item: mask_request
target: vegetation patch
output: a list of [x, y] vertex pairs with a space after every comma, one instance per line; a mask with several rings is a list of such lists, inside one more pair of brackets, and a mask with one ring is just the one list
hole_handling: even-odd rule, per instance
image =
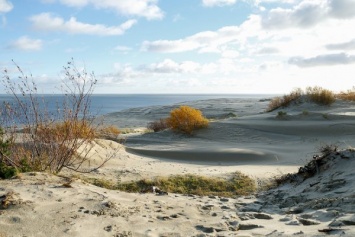
[[309, 115], [309, 111], [308, 110], [304, 110], [303, 112], [302, 110], [302, 115], [304, 116], [308, 116]]
[[152, 179], [143, 179], [141, 180], [123, 183], [113, 183], [115, 182], [99, 179], [86, 179], [86, 181], [97, 186], [109, 189], [119, 190], [127, 192], [135, 192], [135, 193], [151, 191], [153, 186], [157, 187], [161, 190], [170, 193], [191, 194], [204, 196], [211, 195], [225, 196], [228, 197], [243, 195], [248, 195], [256, 191], [255, 181], [249, 177], [238, 172], [237, 172], [228, 180], [220, 178], [214, 178], [195, 175], [175, 175], [168, 177], [159, 177]]
[[282, 111], [278, 111], [277, 118], [285, 118], [283, 117], [287, 116], [287, 112]]
[[[91, 142], [98, 136], [114, 136], [120, 132], [112, 127], [103, 128], [99, 130], [94, 117], [90, 112], [90, 99], [97, 81], [93, 73], [88, 73], [85, 69], [78, 69], [72, 59], [63, 69], [64, 76], [61, 88], [62, 98], [56, 101], [56, 109], [52, 111], [49, 107], [49, 102], [42, 96], [38, 94], [37, 86], [32, 77], [25, 74], [19, 66], [14, 62], [15, 70], [4, 70], [2, 82], [6, 92], [11, 96], [11, 100], [5, 101], [1, 109], [1, 124], [4, 130], [1, 134], [0, 171], [3, 177], [9, 177], [16, 172], [37, 171], [47, 171], [57, 174], [64, 168], [79, 172], [90, 172], [98, 169], [114, 155], [103, 159], [102, 163], [94, 167], [90, 167], [89, 154], [93, 153]], [[2, 138], [5, 133], [7, 141]]]
[[355, 101], [355, 87], [353, 87], [353, 88], [345, 92], [342, 92], [337, 95], [338, 98], [343, 100], [350, 101]]
[[208, 127], [209, 121], [205, 118], [200, 110], [187, 106], [181, 106], [178, 108], [174, 109], [170, 112], [170, 116], [167, 118], [162, 118], [158, 120], [148, 123], [147, 129], [151, 131], [158, 132], [167, 129], [171, 129], [176, 132], [192, 135], [194, 131], [200, 129]]
[[113, 125], [108, 125], [110, 126], [104, 126], [97, 129], [96, 133], [96, 137], [101, 138], [107, 139], [110, 140], [116, 140], [118, 135], [122, 132], [117, 128], [117, 127]]
[[167, 122], [167, 119], [164, 119], [163, 118], [159, 119], [159, 120], [148, 123], [147, 128], [150, 130], [154, 130], [152, 131], [156, 132], [162, 131], [169, 128], [169, 126]]
[[191, 135], [195, 130], [208, 127], [208, 120], [205, 118], [200, 110], [187, 106], [181, 106], [178, 108], [174, 109], [170, 112], [170, 116], [167, 119], [167, 124], [173, 131], [178, 132], [179, 132]]
[[281, 97], [276, 97], [270, 101], [267, 110], [267, 112], [271, 112], [279, 108], [283, 108], [287, 107], [293, 103], [299, 103], [299, 101], [303, 93], [301, 89], [296, 89], [289, 94], [288, 94]]
[[[336, 96], [332, 91], [319, 87], [315, 86], [317, 87], [307, 87], [305, 91], [299, 88], [294, 90], [289, 94], [287, 94], [281, 97], [277, 97], [271, 100], [266, 111], [271, 112], [275, 110], [280, 108], [284, 108], [289, 106], [292, 104], [299, 104], [303, 102], [304, 100], [319, 104], [320, 105], [330, 105], [335, 102], [336, 98]], [[355, 96], [355, 92], [354, 90], [354, 94]]]
[[335, 94], [331, 91], [320, 87], [307, 87], [306, 90], [306, 95], [308, 99], [312, 102], [322, 105], [330, 105], [335, 102], [336, 98]]
[[[300, 167], [297, 173], [290, 173], [281, 175], [273, 178], [265, 187], [269, 189], [274, 188], [283, 184], [288, 183], [303, 182], [304, 180], [314, 176], [322, 172], [327, 169], [331, 168], [330, 163], [332, 160], [342, 158], [339, 152], [337, 144], [325, 144], [318, 148], [319, 155], [314, 155], [311, 161], [302, 167]], [[353, 150], [348, 150], [353, 152]]]

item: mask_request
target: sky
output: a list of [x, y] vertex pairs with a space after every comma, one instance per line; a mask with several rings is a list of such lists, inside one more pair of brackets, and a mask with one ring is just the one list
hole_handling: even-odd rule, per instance
[[[16, 80], [13, 60], [27, 74], [36, 82], [40, 93], [51, 93], [63, 79], [63, 66], [73, 58], [77, 68], [94, 72], [98, 82], [93, 93], [127, 94], [156, 93], [169, 94], [186, 93], [271, 94], [279, 93], [284, 94], [296, 88], [304, 88], [308, 86], [319, 86], [336, 91], [351, 89], [355, 84], [355, 0], [99, 0], [0, 0], [0, 66], [2, 73], [6, 68], [12, 80]], [[4, 93], [4, 87], [0, 85], [0, 93]]]

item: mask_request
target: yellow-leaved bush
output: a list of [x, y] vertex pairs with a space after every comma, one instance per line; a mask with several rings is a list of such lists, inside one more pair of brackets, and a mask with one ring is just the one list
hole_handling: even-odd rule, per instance
[[174, 131], [188, 134], [192, 134], [193, 132], [194, 131], [198, 129], [205, 128], [208, 126], [208, 120], [205, 118], [200, 110], [187, 106], [180, 106], [179, 108], [173, 109], [170, 113], [170, 117], [167, 118], [167, 122], [168, 126], [172, 128]]

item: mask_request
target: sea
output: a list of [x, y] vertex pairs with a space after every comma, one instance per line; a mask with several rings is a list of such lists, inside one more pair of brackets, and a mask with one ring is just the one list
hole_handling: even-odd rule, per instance
[[[141, 107], [164, 105], [170, 105], [189, 101], [204, 100], [222, 98], [239, 98], [243, 99], [250, 98], [258, 98], [269, 97], [272, 95], [250, 94], [92, 94], [91, 97], [90, 107], [90, 111], [98, 115], [104, 115], [109, 113], [118, 112], [127, 109]], [[57, 107], [57, 103], [63, 99], [63, 95], [38, 95], [41, 101], [45, 101], [47, 106], [48, 111], [55, 110]], [[4, 101], [11, 101], [15, 98], [11, 95], [4, 94], [0, 96], [0, 102], [2, 105]]]

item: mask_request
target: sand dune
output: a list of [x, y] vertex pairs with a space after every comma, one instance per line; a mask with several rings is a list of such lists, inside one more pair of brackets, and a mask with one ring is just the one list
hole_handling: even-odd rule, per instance
[[[162, 196], [151, 193], [143, 194], [133, 194], [109, 190], [90, 185], [78, 179], [69, 180], [64, 178], [43, 173], [31, 173], [23, 174], [20, 179], [0, 180], [0, 236], [195, 236], [327, 236], [326, 232], [338, 236], [355, 236], [354, 226], [355, 222], [355, 179], [352, 171], [355, 166], [355, 152], [348, 148], [355, 145], [355, 103], [338, 101], [331, 106], [322, 106], [306, 103], [266, 113], [267, 100], [249, 99], [216, 99], [212, 100], [189, 102], [185, 104], [201, 109], [212, 121], [209, 128], [198, 131], [194, 136], [187, 136], [167, 131], [156, 133], [136, 133], [120, 135], [127, 140], [124, 146], [108, 140], [97, 140], [94, 146], [91, 164], [98, 163], [107, 156], [114, 154], [113, 158], [100, 170], [87, 175], [95, 178], [126, 181], [175, 174], [195, 174], [209, 176], [227, 177], [235, 171], [240, 171], [258, 180], [298, 171], [300, 167], [312, 160], [313, 155], [317, 154], [317, 148], [327, 144], [337, 144], [343, 151], [335, 151], [324, 157], [317, 174], [298, 174], [289, 175], [284, 185], [274, 189], [247, 197], [227, 198], [213, 196], [205, 197], [190, 195], [171, 194]], [[135, 129], [145, 127], [148, 122], [167, 116], [170, 110], [178, 105], [130, 109], [105, 116], [105, 121], [111, 124]], [[286, 112], [285, 116], [277, 116], [280, 110]], [[64, 171], [62, 175], [70, 175], [69, 171]]]

